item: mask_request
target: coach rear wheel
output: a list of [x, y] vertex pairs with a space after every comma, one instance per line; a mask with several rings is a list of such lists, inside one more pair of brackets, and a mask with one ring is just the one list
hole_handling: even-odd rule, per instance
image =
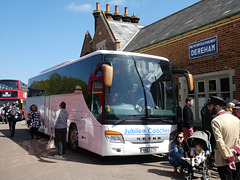
[[76, 125], [74, 123], [70, 128], [69, 132], [68, 141], [69, 145], [72, 150], [77, 150], [78, 146], [78, 130]]

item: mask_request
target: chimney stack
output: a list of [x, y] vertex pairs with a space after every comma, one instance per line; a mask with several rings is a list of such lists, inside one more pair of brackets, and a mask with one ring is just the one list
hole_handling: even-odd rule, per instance
[[128, 13], [128, 7], [125, 7], [125, 13], [122, 18], [122, 21], [125, 22], [131, 22], [131, 17]]
[[96, 30], [97, 25], [101, 10], [100, 9], [100, 4], [98, 1], [96, 4], [96, 10], [94, 10], [93, 15], [95, 19], [95, 32]]
[[[138, 23], [140, 19], [139, 17], [134, 14], [132, 15], [134, 16], [130, 16], [128, 13], [128, 7], [123, 8], [125, 9], [125, 13], [123, 14], [119, 13], [119, 8], [117, 4], [115, 7], [115, 13], [112, 13], [110, 10], [110, 5], [108, 4], [106, 4], [106, 11], [104, 13], [107, 19], [108, 20], [112, 20], [112, 19], [117, 21], [121, 21], [121, 18], [123, 22], [125, 22]], [[97, 26], [100, 15], [100, 14], [102, 11], [100, 9], [100, 4], [98, 1], [96, 4], [96, 10], [94, 10], [93, 14], [95, 21], [95, 32], [96, 30]]]
[[112, 20], [113, 13], [111, 12], [110, 11], [110, 5], [108, 4], [106, 4], [106, 8], [105, 15], [108, 20]]
[[122, 16], [123, 15], [119, 13], [118, 10], [118, 5], [116, 5], [115, 8], [115, 13], [113, 15], [113, 19], [119, 21], [121, 20]]
[[117, 4], [115, 7], [115, 13], [118, 14], [119, 13], [119, 9]]
[[96, 4], [96, 10], [99, 11], [100, 11], [100, 3], [98, 1]]
[[139, 17], [134, 14], [133, 15], [132, 17], [131, 15], [131, 23], [138, 23], [140, 19]]

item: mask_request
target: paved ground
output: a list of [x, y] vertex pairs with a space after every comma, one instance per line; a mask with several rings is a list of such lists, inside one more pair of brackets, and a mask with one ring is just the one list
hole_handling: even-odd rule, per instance
[[[81, 149], [77, 152], [73, 152], [68, 149], [65, 161], [64, 160], [48, 158], [56, 153], [56, 150], [47, 151], [46, 148], [47, 142], [49, 137], [44, 135], [38, 140], [31, 140], [29, 131], [24, 121], [17, 123], [15, 136], [13, 138], [9, 138], [9, 134], [8, 125], [4, 124], [0, 124], [0, 180], [51, 180], [58, 179], [56, 180], [75, 179], [98, 180], [105, 179], [103, 180], [120, 179], [124, 180], [127, 179], [137, 179], [141, 180], [150, 179], [152, 180], [159, 179], [167, 180], [172, 179], [185, 179], [180, 175], [173, 175], [171, 167], [168, 162], [167, 157], [158, 156], [116, 157], [104, 158], [90, 152]], [[215, 168], [213, 171], [211, 169], [212, 179], [219, 179]], [[201, 176], [199, 172], [195, 172], [195, 179], [200, 179]]]

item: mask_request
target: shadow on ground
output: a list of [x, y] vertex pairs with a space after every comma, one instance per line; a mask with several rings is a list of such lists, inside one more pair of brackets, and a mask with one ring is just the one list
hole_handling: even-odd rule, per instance
[[[169, 165], [167, 156], [155, 155], [138, 156], [116, 157], [102, 157], [98, 155], [80, 148], [76, 151], [72, 151], [71, 149], [67, 148], [66, 155], [64, 161], [69, 161], [89, 164], [106, 165], [116, 165], [133, 164], [137, 164], [145, 166], [149, 168], [148, 173], [156, 174], [162, 177], [163, 176], [169, 177], [172, 179], [184, 179], [184, 175], [174, 175], [172, 172], [174, 168]], [[22, 122], [17, 125], [17, 129], [15, 131], [15, 136], [12, 138], [10, 138], [9, 133], [8, 127], [6, 124], [4, 129], [0, 129], [1, 134], [0, 138], [9, 138], [14, 142], [27, 151], [29, 155], [34, 156], [41, 162], [46, 163], [56, 163], [56, 161], [48, 157], [57, 154], [57, 149], [47, 150], [46, 149], [49, 138], [49, 136], [40, 133], [40, 140], [32, 139], [31, 140], [30, 131], [26, 126], [24, 122]], [[210, 172], [213, 179], [218, 179], [218, 174], [215, 168]], [[196, 178], [197, 180], [200, 176], [200, 172], [196, 172], [197, 177]]]
[[[1, 138], [8, 138], [15, 142], [17, 144], [28, 152], [28, 154], [36, 157], [42, 162], [47, 162], [51, 163], [52, 162], [49, 156], [53, 156], [53, 155], [57, 154], [57, 149], [47, 150], [46, 149], [49, 138], [49, 136], [42, 134], [40, 134], [40, 139], [36, 140], [37, 139], [31, 139], [30, 131], [23, 122], [20, 123], [16, 125], [18, 125], [15, 131], [15, 134], [13, 138], [10, 138], [9, 130], [7, 125], [6, 124], [4, 129], [0, 129], [0, 132], [4, 135], [0, 135]], [[92, 164], [107, 165], [131, 164], [139, 164], [153, 162], [157, 162], [162, 159], [158, 156], [138, 156], [116, 157], [103, 157], [88, 151], [80, 148], [76, 151], [72, 151], [69, 147], [67, 147], [66, 156], [66, 161], [70, 161], [84, 163]]]

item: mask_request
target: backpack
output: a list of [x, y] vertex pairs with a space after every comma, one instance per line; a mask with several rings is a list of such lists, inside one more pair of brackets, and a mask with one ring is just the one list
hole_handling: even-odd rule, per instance
[[10, 116], [16, 116], [17, 114], [17, 107], [13, 106], [15, 107], [12, 107], [9, 113]]

